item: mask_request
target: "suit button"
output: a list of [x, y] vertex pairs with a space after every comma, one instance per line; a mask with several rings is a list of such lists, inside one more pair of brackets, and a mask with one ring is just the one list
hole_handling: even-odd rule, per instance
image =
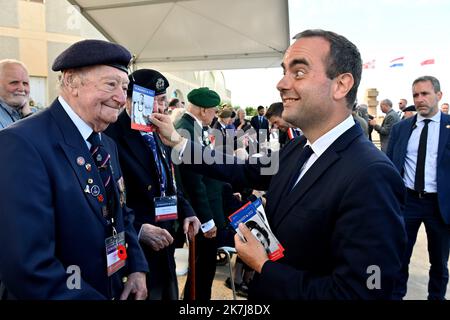
[[151, 191], [152, 187], [152, 185], [148, 185], [147, 190], [150, 191]]
[[122, 280], [123, 283], [125, 283], [129, 280], [128, 279], [127, 277], [123, 277]]

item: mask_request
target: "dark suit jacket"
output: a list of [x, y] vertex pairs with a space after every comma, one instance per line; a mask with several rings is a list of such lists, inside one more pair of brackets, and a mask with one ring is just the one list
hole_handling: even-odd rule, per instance
[[[201, 174], [193, 172], [187, 168], [183, 167], [176, 167], [179, 172], [180, 182], [183, 192], [187, 197], [202, 224], [214, 218], [215, 223], [218, 228], [222, 228], [225, 224], [225, 219], [223, 209], [223, 200], [222, 196], [223, 188], [223, 183], [214, 179], [209, 178]], [[187, 138], [198, 143], [200, 143], [202, 139], [202, 129], [195, 120], [188, 114], [184, 114], [179, 121], [175, 124], [176, 129], [184, 129], [187, 134]]]
[[379, 134], [380, 136], [381, 149], [383, 152], [387, 152], [390, 134], [393, 125], [400, 121], [400, 119], [397, 113], [392, 109], [386, 114], [381, 126], [379, 125], [375, 125], [374, 128]]
[[258, 114], [257, 116], [252, 117], [250, 121], [251, 124], [254, 129], [256, 130], [258, 139], [259, 142], [263, 142], [264, 140], [260, 138], [260, 135], [259, 130], [266, 130], [266, 134], [265, 136], [267, 141], [269, 138], [269, 123], [267, 119], [263, 116], [263, 119], [262, 124], [260, 123]]
[[[119, 206], [119, 193], [117, 185], [114, 189], [117, 204], [115, 212], [117, 232], [125, 231], [128, 245], [128, 266], [120, 270], [108, 278], [106, 268], [105, 238], [112, 236], [112, 229], [102, 215], [102, 205], [92, 194], [83, 192], [90, 178], [94, 185], [102, 186], [102, 182], [85, 141], [58, 101], [56, 100], [50, 108], [37, 114], [29, 119], [19, 122], [0, 132], [0, 143], [2, 150], [0, 157], [0, 164], [3, 169], [0, 181], [0, 193], [5, 200], [0, 202], [0, 241], [3, 245], [0, 255], [0, 278], [12, 296], [19, 299], [102, 299], [119, 297], [123, 288], [122, 277], [131, 272], [146, 272], [148, 268], [132, 225], [132, 212], [124, 206]], [[112, 140], [102, 134], [102, 140], [106, 149], [110, 153], [114, 181], [118, 181], [121, 176], [116, 147]], [[81, 273], [81, 289], [68, 290], [66, 282], [70, 274], [66, 273], [67, 268], [72, 265], [79, 266]], [[90, 172], [77, 160], [81, 158], [92, 165]]]
[[[334, 142], [306, 173], [290, 193], [286, 189], [292, 175], [297, 173], [297, 165], [300, 152], [306, 141], [304, 136], [292, 140], [280, 151], [279, 170], [274, 176], [260, 176], [256, 165], [201, 165], [202, 172], [235, 184], [244, 183], [259, 190], [268, 189], [266, 212], [271, 229], [285, 249], [285, 257], [275, 262], [269, 261], [264, 264], [261, 275], [256, 274], [249, 293], [250, 299], [390, 299], [393, 288], [393, 283], [399, 272], [403, 253], [406, 243], [406, 234], [401, 213], [404, 204], [405, 189], [400, 175], [386, 156], [378, 150], [363, 134], [359, 126], [353, 126]], [[380, 289], [368, 289], [367, 282], [372, 283], [369, 278], [373, 273], [372, 268], [379, 268]], [[189, 144], [184, 153], [189, 154], [189, 148], [199, 147]]]
[[[130, 118], [126, 112], [122, 112], [119, 117], [117, 122], [109, 126], [105, 133], [115, 140], [118, 147], [119, 157], [123, 172], [126, 189], [126, 196], [127, 206], [133, 209], [135, 213], [135, 221], [134, 225], [137, 233], [141, 228], [142, 224], [147, 223], [166, 229], [175, 237], [175, 220], [160, 222], [155, 222], [155, 216], [154, 197], [161, 197], [161, 188], [159, 178], [159, 173], [152, 152], [146, 143], [140, 132], [131, 128], [131, 122]], [[168, 186], [166, 192], [166, 196], [177, 195], [177, 201], [178, 219], [182, 227], [184, 218], [195, 215], [194, 211], [183, 195], [181, 191], [175, 189], [173, 183], [171, 155], [171, 149], [166, 147], [161, 143], [157, 134], [153, 134], [159, 147], [158, 153], [167, 174], [168, 181]], [[151, 270], [153, 264], [162, 265], [167, 265], [167, 270], [171, 270], [173, 275], [175, 275], [175, 263], [173, 254], [175, 244], [157, 252], [146, 246], [142, 246]], [[155, 274], [154, 276], [162, 277], [162, 275]], [[152, 277], [152, 271], [147, 276]]]
[[[444, 114], [442, 112], [441, 117], [439, 139], [437, 163], [437, 180], [438, 200], [440, 212], [443, 219], [446, 224], [450, 224], [450, 199], [448, 195], [450, 188], [450, 115]], [[403, 120], [394, 126], [391, 132], [391, 138], [387, 154], [403, 177], [404, 171], [404, 167], [408, 142], [413, 129], [415, 126], [417, 115], [416, 116]]]

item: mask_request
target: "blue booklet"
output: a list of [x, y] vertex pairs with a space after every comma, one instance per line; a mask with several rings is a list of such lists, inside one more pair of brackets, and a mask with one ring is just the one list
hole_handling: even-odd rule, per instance
[[229, 216], [230, 223], [239, 235], [243, 241], [246, 241], [238, 227], [239, 223], [244, 223], [249, 228], [252, 233], [261, 243], [264, 247], [270, 260], [275, 261], [283, 257], [284, 255], [284, 249], [272, 232], [266, 218], [265, 211], [260, 198], [257, 198], [254, 202], [249, 202]]

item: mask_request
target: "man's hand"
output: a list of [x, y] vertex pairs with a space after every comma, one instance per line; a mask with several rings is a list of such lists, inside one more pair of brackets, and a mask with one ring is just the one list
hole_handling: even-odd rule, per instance
[[369, 125], [373, 126], [377, 125], [377, 120], [375, 119], [371, 119], [373, 120], [369, 120], [368, 123]]
[[157, 131], [163, 143], [168, 146], [173, 148], [179, 145], [183, 145], [185, 140], [186, 140], [178, 134], [174, 127], [170, 116], [163, 114], [157, 113], [153, 113], [151, 117], [152, 123], [157, 127]]
[[120, 297], [120, 300], [127, 300], [131, 293], [134, 295], [134, 300], [144, 300], [147, 298], [146, 275], [142, 272], [136, 272], [130, 274], [126, 283], [125, 284], [124, 289]]
[[210, 239], [215, 238], [217, 234], [217, 228], [215, 225], [214, 227], [205, 233], [204, 232], [204, 237]]
[[187, 232], [190, 241], [191, 240], [192, 240], [194, 236], [198, 233], [199, 229], [200, 229], [201, 223], [197, 217], [195, 216], [191, 216], [193, 217], [188, 217], [184, 219], [183, 224], [183, 228], [185, 235]]
[[269, 260], [266, 252], [263, 246], [260, 242], [243, 223], [239, 223], [239, 229], [247, 241], [248, 242], [243, 242], [240, 237], [239, 234], [235, 234], [234, 238], [235, 242], [235, 249], [237, 250], [238, 256], [242, 259], [244, 263], [257, 272], [260, 273], [265, 262]]
[[154, 251], [158, 251], [172, 244], [174, 239], [168, 231], [159, 227], [149, 224], [143, 224], [142, 227], [139, 240], [143, 243], [151, 247]]
[[24, 104], [19, 110], [20, 113], [22, 117], [23, 118], [31, 114], [32, 112], [30, 107], [28, 103], [28, 102]]

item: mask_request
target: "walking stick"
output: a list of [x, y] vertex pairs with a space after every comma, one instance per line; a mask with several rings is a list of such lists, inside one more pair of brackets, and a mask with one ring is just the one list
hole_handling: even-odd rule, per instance
[[[196, 285], [195, 287], [196, 280], [195, 257], [195, 249], [196, 244], [194, 232], [193, 228], [190, 224], [188, 234], [186, 235], [188, 239], [189, 253], [189, 277], [190, 281], [189, 292], [189, 296], [192, 301], [196, 300]], [[191, 240], [189, 242], [189, 234], [193, 235]]]

